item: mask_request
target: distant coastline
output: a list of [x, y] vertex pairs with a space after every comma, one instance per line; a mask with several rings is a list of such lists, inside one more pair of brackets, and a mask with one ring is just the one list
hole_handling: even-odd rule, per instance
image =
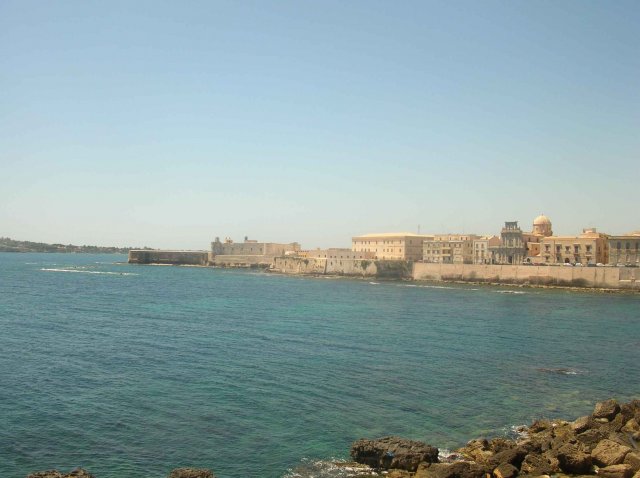
[[79, 246], [70, 244], [66, 245], [62, 244], [52, 244], [28, 241], [20, 241], [5, 237], [0, 237], [0, 252], [11, 252], [24, 253], [29, 252], [52, 253], [96, 253], [119, 254], [127, 254], [132, 249], [150, 249], [147, 247], [142, 248], [136, 247], [126, 247], [122, 248], [116, 247], [109, 247], [86, 245]]

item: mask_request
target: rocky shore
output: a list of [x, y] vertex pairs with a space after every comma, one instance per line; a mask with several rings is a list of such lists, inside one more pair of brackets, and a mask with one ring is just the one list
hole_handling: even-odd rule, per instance
[[[382, 475], [388, 478], [512, 478], [522, 476], [546, 478], [565, 475], [578, 476], [596, 476], [604, 478], [640, 478], [640, 399], [622, 405], [612, 399], [596, 404], [593, 413], [570, 422], [562, 420], [539, 420], [526, 427], [519, 428], [520, 438], [513, 440], [505, 438], [475, 439], [444, 457], [438, 448], [422, 442], [393, 437], [374, 439], [360, 439], [353, 443], [350, 454], [356, 464], [340, 463], [341, 467], [355, 470], [348, 475], [354, 478], [361, 478]], [[66, 474], [54, 470], [31, 474], [26, 478], [97, 478], [82, 469], [78, 469]], [[207, 469], [181, 468], [172, 471], [167, 478], [215, 478], [213, 472]]]
[[522, 437], [516, 440], [501, 438], [488, 440], [484, 438], [474, 439], [445, 458], [440, 457], [438, 449], [425, 443], [390, 437], [373, 440], [364, 439], [356, 441], [351, 448], [351, 457], [358, 463], [364, 464], [378, 472], [384, 471], [388, 478], [513, 478], [517, 476], [546, 477], [557, 475], [597, 475], [604, 478], [640, 478], [640, 399], [621, 405], [614, 400], [597, 403], [592, 414], [571, 422], [560, 420], [539, 420], [519, 430]]

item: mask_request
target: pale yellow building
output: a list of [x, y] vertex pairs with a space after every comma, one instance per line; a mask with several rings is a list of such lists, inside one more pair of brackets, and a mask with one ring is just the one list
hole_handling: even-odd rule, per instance
[[380, 233], [378, 234], [369, 234], [358, 236], [352, 238], [352, 251], [359, 252], [369, 252], [373, 253], [376, 259], [387, 260], [410, 260], [417, 261], [422, 260], [423, 252], [423, 241], [433, 239], [434, 235], [425, 235], [409, 233]]
[[625, 235], [611, 236], [610, 235], [608, 240], [609, 258], [609, 262], [615, 265], [640, 266], [640, 231], [636, 231]]
[[423, 261], [430, 263], [444, 263], [467, 264], [473, 263], [474, 253], [474, 241], [480, 237], [476, 235], [452, 234], [436, 234], [433, 239], [425, 240], [423, 247]]
[[243, 242], [235, 242], [229, 238], [225, 238], [224, 242], [220, 241], [218, 236], [211, 244], [211, 251], [213, 255], [229, 255], [248, 256], [252, 255], [269, 256], [279, 256], [300, 250], [300, 244], [296, 242], [290, 243], [282, 243], [260, 242], [256, 240], [251, 240], [245, 237]]
[[501, 241], [498, 236], [493, 235], [491, 236], [484, 236], [474, 240], [473, 243], [473, 264], [489, 264], [493, 263], [492, 259], [492, 255], [490, 251], [490, 247], [497, 247], [500, 245]]
[[608, 236], [602, 233], [598, 233], [595, 228], [583, 229], [583, 233], [577, 236], [553, 236], [545, 237], [540, 246], [540, 254], [536, 257], [531, 259], [533, 263], [560, 264], [579, 264], [583, 265], [596, 264], [600, 263], [605, 264], [609, 262], [608, 243]]

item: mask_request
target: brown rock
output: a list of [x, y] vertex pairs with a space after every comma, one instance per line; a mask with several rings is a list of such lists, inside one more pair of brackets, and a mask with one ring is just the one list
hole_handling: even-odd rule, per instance
[[489, 448], [493, 453], [497, 453], [514, 448], [516, 444], [514, 441], [503, 438], [493, 438], [489, 443]]
[[407, 471], [403, 470], [392, 470], [385, 476], [388, 478], [411, 478], [411, 473]]
[[94, 476], [82, 468], [76, 468], [67, 474], [63, 474], [57, 470], [53, 470], [38, 472], [28, 475], [27, 478], [94, 478]]
[[493, 476], [496, 478], [515, 478], [518, 474], [518, 469], [514, 466], [508, 463], [503, 463], [493, 470]]
[[632, 449], [608, 439], [604, 439], [594, 448], [591, 454], [596, 464], [603, 466], [608, 466], [622, 463], [626, 455]]
[[582, 433], [593, 426], [593, 418], [590, 416], [584, 416], [577, 419], [571, 423], [571, 427], [576, 434]]
[[612, 399], [597, 403], [592, 414], [593, 418], [598, 419], [605, 418], [608, 420], [612, 420], [620, 411], [620, 407], [618, 403], [615, 399]]
[[598, 429], [592, 428], [582, 433], [576, 437], [577, 441], [584, 445], [585, 449], [590, 452], [597, 446], [599, 442], [606, 438], [609, 435], [606, 431]]
[[633, 433], [640, 432], [640, 426], [636, 420], [635, 418], [630, 418], [625, 424], [622, 428], [621, 431], [625, 432], [626, 433]]
[[633, 474], [630, 466], [625, 464], [617, 464], [598, 469], [597, 472], [598, 476], [605, 478], [631, 478]]
[[352, 458], [357, 462], [365, 464], [378, 469], [400, 469], [415, 472], [418, 466], [422, 462], [433, 463], [438, 463], [438, 449], [422, 442], [403, 439], [398, 437], [386, 437], [375, 440], [362, 439], [357, 441], [352, 445], [350, 453]]
[[592, 468], [592, 459], [591, 455], [585, 452], [577, 445], [567, 443], [561, 447], [558, 451], [557, 457], [560, 469], [566, 473], [577, 474], [588, 474]]
[[171, 471], [168, 478], [215, 478], [215, 477], [211, 470], [206, 469], [190, 468], [178, 468]]
[[630, 465], [634, 473], [640, 471], [640, 452], [631, 452], [626, 455], [623, 463], [626, 464]]
[[521, 474], [535, 475], [551, 474], [553, 471], [548, 460], [541, 455], [534, 453], [529, 453], [524, 459], [521, 465], [520, 470]]
[[488, 460], [488, 464], [493, 468], [496, 468], [503, 463], [507, 463], [519, 469], [525, 457], [529, 451], [519, 446], [514, 448], [508, 449], [495, 454]]
[[485, 439], [477, 439], [470, 441], [463, 447], [455, 451], [458, 453], [464, 457], [479, 463], [486, 463], [493, 453], [489, 449], [489, 442]]
[[462, 462], [448, 463], [420, 464], [413, 478], [484, 478], [487, 470], [483, 467], [475, 463], [460, 461]]

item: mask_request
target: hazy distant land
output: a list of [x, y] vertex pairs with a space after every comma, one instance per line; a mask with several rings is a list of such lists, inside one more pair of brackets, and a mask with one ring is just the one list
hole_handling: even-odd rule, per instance
[[127, 254], [130, 249], [151, 249], [147, 247], [126, 247], [122, 248], [116, 247], [107, 247], [87, 245], [78, 246], [78, 245], [51, 244], [27, 241], [19, 241], [4, 237], [0, 237], [0, 252], [36, 252], [59, 253], [116, 253]]

